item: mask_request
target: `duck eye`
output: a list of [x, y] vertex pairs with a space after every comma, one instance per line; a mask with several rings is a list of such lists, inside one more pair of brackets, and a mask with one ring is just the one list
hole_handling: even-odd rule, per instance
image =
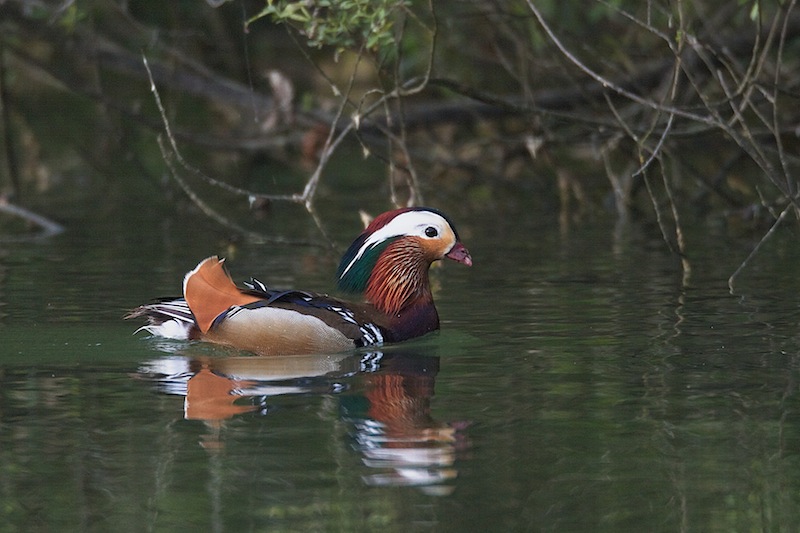
[[430, 238], [436, 237], [438, 235], [438, 231], [435, 227], [429, 226], [425, 229], [425, 235]]

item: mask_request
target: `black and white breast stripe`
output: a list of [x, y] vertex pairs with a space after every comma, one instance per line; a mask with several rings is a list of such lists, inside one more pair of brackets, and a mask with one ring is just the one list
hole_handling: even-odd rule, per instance
[[355, 342], [358, 347], [382, 345], [384, 341], [384, 336], [380, 329], [376, 324], [370, 323], [364, 323], [360, 324], [355, 318], [354, 313], [350, 310], [339, 306], [329, 305], [324, 308], [330, 311], [338, 314], [341, 318], [350, 323], [357, 325], [362, 335], [361, 339]]

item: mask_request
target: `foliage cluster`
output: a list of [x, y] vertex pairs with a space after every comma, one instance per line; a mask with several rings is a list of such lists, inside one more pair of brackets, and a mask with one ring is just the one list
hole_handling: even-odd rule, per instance
[[298, 29], [306, 38], [310, 46], [315, 47], [331, 46], [340, 51], [347, 49], [357, 49], [363, 46], [369, 50], [378, 51], [387, 50], [396, 44], [393, 28], [395, 19], [410, 3], [406, 0], [317, 0], [313, 1], [295, 0], [266, 0], [266, 5], [259, 13], [247, 21], [247, 25], [266, 17], [277, 23], [287, 23]]

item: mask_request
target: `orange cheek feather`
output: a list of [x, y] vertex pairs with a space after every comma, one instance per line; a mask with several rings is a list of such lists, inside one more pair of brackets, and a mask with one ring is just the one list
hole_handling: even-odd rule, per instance
[[416, 238], [420, 244], [420, 246], [425, 252], [425, 257], [431, 262], [442, 259], [450, 247], [455, 243], [455, 239], [452, 233], [447, 233], [436, 239], [426, 239]]

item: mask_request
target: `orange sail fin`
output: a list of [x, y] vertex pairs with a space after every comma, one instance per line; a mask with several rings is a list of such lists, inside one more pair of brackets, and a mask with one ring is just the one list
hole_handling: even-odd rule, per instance
[[198, 264], [196, 268], [185, 275], [184, 282], [184, 296], [190, 308], [201, 331], [207, 333], [214, 321], [218, 316], [234, 306], [240, 306], [260, 300], [258, 297], [244, 293], [236, 286], [223, 266], [224, 260], [220, 260], [217, 256], [211, 256]]

